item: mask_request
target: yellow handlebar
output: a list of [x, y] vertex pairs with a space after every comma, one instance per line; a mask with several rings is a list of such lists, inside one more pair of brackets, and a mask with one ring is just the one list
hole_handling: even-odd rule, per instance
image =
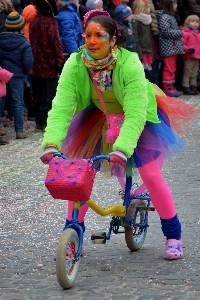
[[88, 200], [86, 203], [88, 206], [98, 214], [102, 216], [109, 215], [110, 213], [113, 217], [114, 216], [124, 217], [126, 213], [126, 207], [124, 206], [111, 206], [107, 208], [104, 209], [99, 206], [91, 200]]

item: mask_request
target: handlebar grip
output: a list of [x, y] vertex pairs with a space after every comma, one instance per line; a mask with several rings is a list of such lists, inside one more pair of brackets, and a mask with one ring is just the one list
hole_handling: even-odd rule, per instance
[[52, 157], [58, 157], [64, 159], [68, 159], [69, 161], [69, 157], [68, 157], [64, 154], [59, 152], [55, 152], [51, 154], [54, 156]]

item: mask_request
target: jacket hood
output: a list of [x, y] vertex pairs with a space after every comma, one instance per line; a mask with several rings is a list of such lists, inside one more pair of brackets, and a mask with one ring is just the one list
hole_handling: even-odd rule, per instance
[[[64, 6], [66, 7], [60, 8], [62, 7], [58, 7], [58, 12], [65, 11], [63, 10], [68, 10], [74, 12], [78, 13], [76, 12], [78, 12], [78, 8], [76, 4], [72, 3], [69, 3], [71, 4]], [[66, 1], [59, 1], [62, 2], [68, 2]]]
[[2, 32], [4, 33], [0, 33], [0, 48], [6, 51], [10, 51], [14, 50], [19, 47], [25, 42], [26, 42], [26, 38], [23, 35], [15, 33], [7, 32]]
[[33, 20], [37, 14], [37, 10], [36, 10], [35, 6], [31, 5], [29, 5], [25, 7], [22, 13], [22, 15], [26, 22], [29, 22]]

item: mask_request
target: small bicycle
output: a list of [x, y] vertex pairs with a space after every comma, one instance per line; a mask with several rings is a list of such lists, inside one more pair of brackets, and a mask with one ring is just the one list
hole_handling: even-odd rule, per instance
[[[132, 251], [136, 251], [141, 248], [145, 240], [148, 224], [148, 211], [153, 211], [156, 209], [150, 206], [151, 202], [148, 192], [144, 192], [138, 196], [131, 195], [131, 191], [133, 190], [133, 186], [138, 184], [132, 184], [132, 156], [128, 161], [126, 169], [126, 178], [125, 191], [121, 191], [119, 193], [123, 200], [123, 205], [118, 205], [110, 206], [106, 208], [102, 208], [91, 200], [86, 201], [88, 206], [100, 216], [105, 216], [110, 214], [112, 217], [109, 227], [108, 232], [93, 232], [91, 236], [92, 243], [97, 244], [103, 244], [110, 239], [112, 232], [116, 234], [121, 233], [125, 233], [125, 239], [127, 247]], [[78, 217], [79, 211], [82, 201], [75, 201], [73, 206], [72, 221], [63, 232], [59, 238], [56, 256], [56, 273], [58, 282], [63, 289], [68, 289], [72, 287], [77, 277], [79, 266], [83, 241], [83, 229], [78, 223]], [[90, 158], [88, 161], [92, 166], [101, 160], [105, 160], [109, 161], [109, 155], [100, 155]], [[60, 156], [57, 153], [53, 156]], [[60, 157], [65, 158], [61, 153]], [[98, 171], [101, 165], [99, 162]], [[123, 230], [120, 230], [122, 226]]]

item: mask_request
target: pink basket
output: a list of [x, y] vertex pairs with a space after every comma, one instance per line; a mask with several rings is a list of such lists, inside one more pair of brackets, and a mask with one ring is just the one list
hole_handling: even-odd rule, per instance
[[86, 201], [90, 199], [90, 197], [94, 181], [95, 176], [97, 171], [93, 168], [92, 164], [85, 159], [67, 160], [59, 158], [53, 158], [50, 163], [48, 169], [46, 178], [45, 183], [46, 188], [48, 189], [53, 198], [57, 199], [73, 201]]

